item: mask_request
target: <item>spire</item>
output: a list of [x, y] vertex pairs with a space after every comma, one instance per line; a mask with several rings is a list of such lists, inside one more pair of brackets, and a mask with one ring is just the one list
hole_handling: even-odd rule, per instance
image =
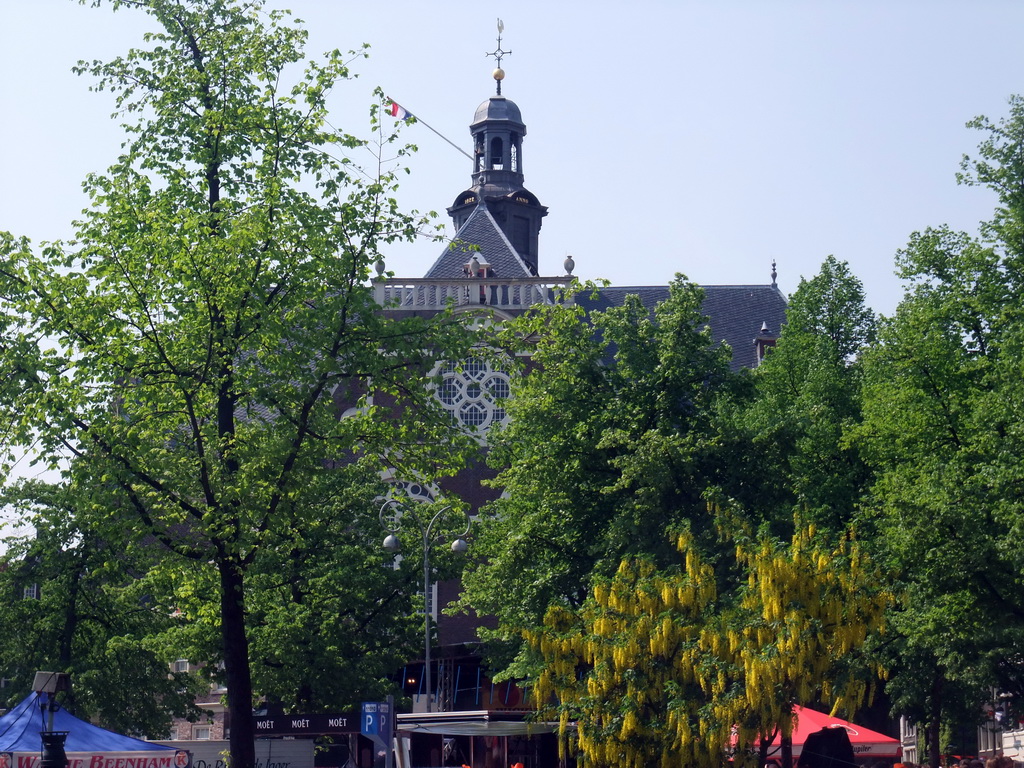
[[504, 78], [504, 72], [501, 66], [501, 60], [504, 55], [510, 55], [512, 51], [504, 51], [501, 47], [501, 36], [504, 30], [504, 26], [502, 21], [499, 17], [497, 20], [497, 28], [498, 32], [497, 39], [497, 46], [494, 52], [485, 53], [485, 56], [489, 56], [495, 58], [497, 66], [493, 72], [493, 77], [496, 82], [496, 94], [501, 97], [501, 83]]
[[498, 34], [496, 50], [484, 55], [494, 57], [498, 66], [492, 73], [497, 85], [497, 93], [478, 107], [470, 128], [474, 141], [475, 158], [473, 173], [474, 186], [485, 186], [500, 187], [510, 193], [523, 185], [522, 162], [522, 140], [527, 132], [518, 106], [501, 95], [501, 85], [505, 75], [501, 65], [502, 58], [512, 53], [502, 49], [501, 44], [504, 27], [502, 20], [497, 19]]
[[479, 105], [470, 126], [474, 149], [471, 187], [458, 195], [454, 203], [448, 210], [458, 233], [473, 216], [475, 207], [483, 204], [511, 246], [532, 275], [538, 275], [538, 238], [542, 219], [548, 211], [524, 185], [522, 144], [527, 131], [519, 107], [500, 93], [505, 74], [500, 65], [502, 58], [512, 52], [502, 48], [503, 22], [498, 18], [497, 49], [484, 55], [494, 57], [498, 66], [493, 72], [498, 92]]

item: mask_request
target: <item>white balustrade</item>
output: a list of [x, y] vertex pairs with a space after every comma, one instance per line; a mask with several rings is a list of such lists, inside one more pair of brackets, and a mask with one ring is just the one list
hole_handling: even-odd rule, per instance
[[446, 280], [423, 278], [402, 279], [396, 278], [378, 278], [373, 281], [376, 302], [389, 310], [441, 310], [450, 305], [457, 307], [477, 305], [511, 310], [524, 309], [537, 304], [572, 303], [572, 297], [564, 294], [564, 290], [572, 281], [572, 277], [536, 277], [532, 278], [499, 279], [495, 278], [465, 278]]

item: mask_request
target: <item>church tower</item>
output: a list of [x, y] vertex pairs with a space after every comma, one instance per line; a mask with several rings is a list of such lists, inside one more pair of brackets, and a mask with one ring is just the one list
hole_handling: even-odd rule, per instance
[[509, 52], [501, 51], [499, 35], [496, 56], [499, 65], [493, 73], [497, 86], [496, 93], [477, 108], [470, 128], [474, 148], [473, 157], [472, 186], [457, 196], [454, 204], [447, 209], [457, 232], [462, 231], [478, 206], [484, 205], [532, 277], [538, 275], [538, 245], [540, 228], [547, 209], [524, 186], [522, 143], [527, 131], [519, 107], [500, 93], [504, 72], [500, 66], [501, 56]]

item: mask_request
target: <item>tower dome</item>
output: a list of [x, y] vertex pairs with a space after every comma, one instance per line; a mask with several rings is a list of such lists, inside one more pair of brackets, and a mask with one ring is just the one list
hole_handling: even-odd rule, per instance
[[538, 238], [542, 219], [548, 211], [524, 185], [522, 141], [527, 133], [520, 109], [516, 103], [501, 95], [495, 95], [480, 104], [476, 110], [470, 128], [474, 146], [471, 188], [460, 193], [448, 211], [458, 232], [477, 205], [484, 204], [532, 274], [538, 275]]
[[522, 121], [521, 111], [515, 103], [503, 96], [493, 96], [479, 105], [474, 116], [471, 126], [475, 126], [479, 123], [490, 120], [501, 120], [513, 122], [519, 125], [525, 134], [525, 127]]
[[524, 180], [522, 166], [522, 141], [526, 134], [526, 127], [522, 120], [521, 111], [515, 103], [501, 95], [496, 95], [483, 102], [477, 109], [470, 127], [474, 145], [474, 156], [473, 187], [490, 187], [491, 194], [501, 189], [507, 193], [522, 187]]
[[497, 84], [496, 93], [477, 107], [470, 128], [473, 139], [473, 164], [471, 187], [459, 194], [447, 213], [452, 217], [457, 233], [467, 223], [477, 206], [484, 205], [531, 274], [538, 275], [538, 238], [542, 219], [548, 211], [524, 185], [522, 144], [526, 129], [519, 106], [501, 94], [501, 86], [506, 73], [501, 68], [501, 57], [512, 51], [502, 51], [500, 34], [503, 28], [499, 21], [498, 49], [493, 53], [499, 65], [492, 74]]

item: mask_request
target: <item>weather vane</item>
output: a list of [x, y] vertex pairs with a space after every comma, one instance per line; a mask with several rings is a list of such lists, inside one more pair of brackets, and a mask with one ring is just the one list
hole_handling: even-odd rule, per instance
[[493, 71], [493, 76], [497, 84], [497, 95], [501, 96], [501, 82], [504, 77], [504, 72], [501, 66], [501, 61], [503, 56], [512, 54], [511, 50], [506, 51], [501, 49], [501, 36], [504, 30], [504, 26], [500, 17], [497, 21], [497, 28], [498, 32], [497, 41], [497, 49], [493, 52], [485, 53], [485, 56], [491, 56], [495, 58], [497, 63], [497, 68]]

